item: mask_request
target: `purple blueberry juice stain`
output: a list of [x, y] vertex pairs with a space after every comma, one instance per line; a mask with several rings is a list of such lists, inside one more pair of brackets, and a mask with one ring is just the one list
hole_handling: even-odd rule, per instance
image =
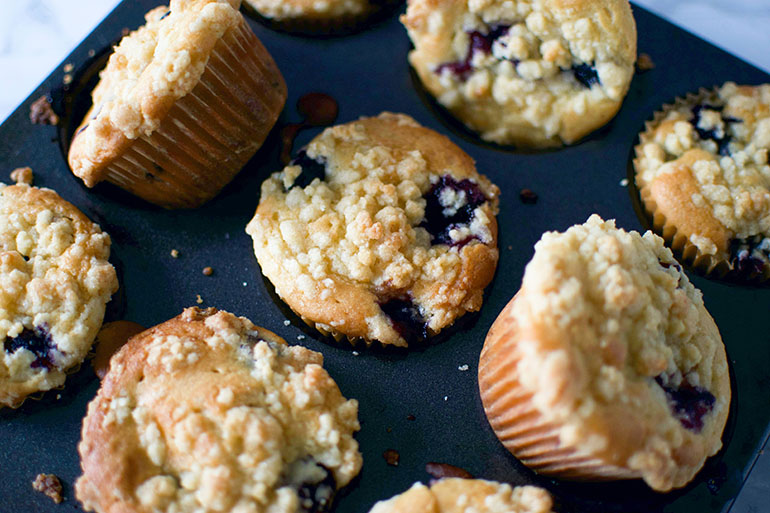
[[384, 302], [379, 305], [381, 309], [389, 318], [395, 330], [408, 342], [418, 342], [424, 340], [428, 337], [428, 324], [417, 307], [409, 297], [401, 297], [399, 298], [392, 298]]
[[[692, 118], [690, 122], [701, 140], [710, 140], [714, 141], [718, 148], [718, 153], [723, 156], [730, 156], [730, 152], [729, 145], [732, 139], [728, 132], [729, 124], [742, 123], [741, 119], [723, 115], [724, 106], [705, 104], [701, 104], [692, 107]], [[718, 135], [716, 129], [706, 130], [699, 127], [702, 116], [703, 110], [708, 110], [718, 112], [725, 126], [721, 136]]]
[[762, 275], [770, 261], [770, 239], [758, 235], [753, 237], [745, 239], [735, 239], [731, 240], [729, 250], [731, 257], [730, 261], [734, 269], [743, 277], [749, 278]]
[[[450, 231], [469, 224], [474, 216], [475, 209], [487, 201], [485, 196], [477, 185], [468, 179], [457, 181], [449, 175], [444, 175], [432, 187], [424, 197], [426, 201], [425, 214], [425, 220], [419, 225], [428, 231], [434, 244], [446, 244], [452, 246], [462, 247], [476, 238], [472, 236], [460, 241], [453, 241], [450, 235]], [[465, 193], [465, 204], [452, 214], [446, 212], [446, 207], [441, 204], [441, 195], [447, 189]]]
[[703, 418], [712, 411], [716, 400], [715, 396], [707, 390], [684, 381], [677, 387], [670, 386], [664, 383], [663, 375], [655, 377], [655, 381], [664, 391], [673, 414], [680, 422], [684, 428], [699, 433], [703, 426]]
[[600, 82], [596, 68], [592, 65], [583, 63], [577, 65], [573, 65], [571, 69], [574, 75], [575, 79], [585, 87], [590, 89], [595, 84], [600, 84]]
[[486, 34], [479, 31], [466, 32], [469, 36], [469, 44], [465, 59], [441, 64], [434, 71], [439, 75], [446, 69], [463, 81], [467, 79], [470, 74], [474, 69], [471, 63], [476, 52], [481, 52], [485, 54], [491, 54], [494, 42], [508, 33], [510, 25], [491, 25]]
[[307, 155], [306, 150], [302, 149], [297, 155], [289, 164], [291, 166], [300, 166], [301, 172], [295, 179], [289, 190], [297, 186], [303, 189], [309, 185], [317, 178], [322, 181], [325, 179], [326, 167], [326, 159], [321, 156], [314, 159]]
[[49, 370], [55, 368], [53, 352], [57, 347], [51, 338], [47, 325], [42, 325], [31, 330], [26, 327], [17, 337], [7, 337], [4, 342], [4, 349], [6, 353], [11, 354], [15, 353], [18, 349], [25, 349], [33, 353], [36, 357], [30, 365], [33, 368], [45, 368]]

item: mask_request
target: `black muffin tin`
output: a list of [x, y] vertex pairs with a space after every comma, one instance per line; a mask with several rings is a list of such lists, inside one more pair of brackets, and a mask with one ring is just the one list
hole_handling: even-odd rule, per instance
[[[120, 272], [121, 289], [108, 308], [107, 320], [128, 319], [149, 327], [177, 315], [200, 295], [204, 306], [215, 306], [247, 317], [290, 341], [324, 353], [325, 366], [346, 397], [358, 399], [361, 430], [357, 436], [365, 462], [360, 475], [337, 499], [336, 513], [367, 512], [374, 502], [402, 492], [416, 481], [427, 481], [426, 462], [443, 462], [462, 467], [476, 477], [546, 487], [554, 494], [560, 512], [702, 512], [769, 510], [770, 458], [760, 456], [768, 435], [770, 374], [770, 290], [709, 280], [687, 271], [721, 330], [733, 371], [733, 400], [722, 452], [711, 459], [688, 487], [664, 495], [653, 492], [641, 481], [589, 484], [556, 481], [531, 473], [501, 446], [486, 421], [478, 393], [476, 373], [478, 358], [488, 327], [516, 291], [536, 241], [545, 230], [563, 230], [595, 212], [629, 230], [648, 229], [633, 185], [624, 186], [636, 137], [656, 109], [680, 95], [730, 80], [747, 84], [770, 82], [770, 76], [635, 6], [640, 51], [651, 55], [656, 67], [635, 77], [619, 115], [609, 125], [574, 146], [547, 152], [518, 152], [487, 145], [453, 123], [422, 93], [406, 62], [410, 42], [395, 13], [358, 33], [332, 38], [297, 36], [273, 30], [247, 14], [250, 25], [274, 57], [288, 84], [289, 98], [278, 125], [300, 121], [294, 105], [301, 95], [315, 91], [331, 93], [340, 103], [339, 123], [386, 110], [410, 114], [422, 124], [447, 135], [475, 159], [478, 168], [501, 188], [499, 267], [480, 312], [465, 317], [438, 339], [408, 350], [356, 347], [328, 340], [309, 329], [277, 299], [271, 285], [262, 277], [244, 228], [257, 206], [260, 184], [269, 174], [281, 168], [278, 129], [231, 184], [205, 207], [189, 211], [166, 211], [140, 201], [107, 184], [88, 190], [68, 169], [65, 156], [68, 141], [90, 101], [88, 94], [112, 44], [118, 41], [123, 31], [143, 24], [143, 13], [160, 3], [156, 0], [134, 0], [121, 3], [0, 127], [1, 174], [5, 180], [16, 166], [32, 166], [36, 185], [52, 188], [102, 226], [113, 238], [112, 260]], [[72, 487], [80, 472], [77, 448], [82, 418], [99, 385], [88, 361], [60, 390], [51, 391], [15, 410], [0, 409], [0, 511], [79, 512]], [[63, 122], [57, 127], [30, 124], [29, 105], [42, 95], [49, 95]], [[64, 485], [65, 502], [58, 506], [30, 486], [39, 472], [58, 474]], [[526, 187], [540, 196], [536, 204], [524, 204], [518, 194]], [[391, 448], [401, 455], [397, 466], [387, 465], [382, 453]], [[302, 133], [294, 150], [320, 131], [316, 128]], [[73, 81], [65, 87], [64, 64], [73, 64]], [[201, 274], [206, 265], [215, 269], [212, 277]], [[180, 251], [177, 260], [170, 256], [171, 249]]]

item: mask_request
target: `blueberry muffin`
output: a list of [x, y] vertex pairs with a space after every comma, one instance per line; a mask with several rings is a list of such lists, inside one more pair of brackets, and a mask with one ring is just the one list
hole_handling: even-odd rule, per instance
[[0, 355], [0, 406], [17, 407], [30, 394], [63, 385], [67, 371], [80, 365], [88, 352], [102, 323], [106, 304], [118, 287], [116, 272], [109, 262], [110, 238], [75, 207], [58, 196], [54, 191], [22, 185], [7, 186], [0, 183], [0, 328], [3, 345]]
[[403, 346], [438, 332], [464, 313], [480, 309], [484, 288], [492, 279], [498, 258], [496, 217], [499, 189], [476, 171], [472, 159], [448, 139], [404, 115], [387, 113], [327, 129], [317, 137], [282, 171], [275, 173], [263, 183], [259, 207], [245, 230], [253, 237], [256, 259], [281, 298], [307, 322], [327, 334]]
[[414, 45], [409, 61], [427, 90], [459, 120], [486, 140], [501, 144], [540, 148], [572, 143], [607, 123], [617, 112], [628, 89], [633, 74], [636, 55], [636, 28], [628, 0], [409, 0], [407, 11], [402, 20]]
[[237, 9], [241, 1], [213, 0], [172, 0], [169, 7], [158, 7], [147, 13], [145, 25], [125, 36], [112, 54], [92, 94], [93, 105], [73, 138], [68, 158], [72, 171], [90, 187], [106, 180], [148, 201], [167, 208], [190, 208], [198, 206], [212, 198], [229, 182], [260, 147], [281, 112], [287, 93], [284, 81], [272, 58], [253, 33]]
[[322, 366], [322, 355], [298, 346], [289, 347], [281, 338], [241, 317], [213, 309], [188, 308], [179, 316], [131, 338], [112, 359], [109, 370], [95, 399], [89, 405], [79, 446], [83, 475], [76, 481], [76, 495], [86, 509], [102, 513], [158, 511], [305, 512], [328, 511], [336, 490], [349, 482], [359, 472], [362, 461], [353, 433], [359, 429], [356, 400], [346, 400]]
[[400, 3], [401, 0], [245, 0], [244, 4], [249, 6], [269, 22], [279, 28], [293, 32], [317, 34], [340, 32], [346, 32], [360, 27], [366, 20], [391, 8]]
[[768, 161], [770, 146], [770, 85], [741, 86], [728, 82], [719, 88], [691, 95], [663, 108], [648, 125], [641, 135], [634, 163], [637, 184], [645, 207], [656, 229], [683, 259], [704, 273], [758, 283], [770, 279], [770, 165]]
[[369, 513], [512, 513], [552, 513], [552, 499], [546, 490], [533, 486], [512, 487], [512, 485], [480, 480], [451, 478], [440, 480], [428, 487], [420, 483], [416, 483], [407, 491], [388, 500], [376, 503]]
[[686, 485], [702, 467], [706, 458], [719, 452], [731, 396], [728, 366], [724, 346], [714, 321], [704, 307], [701, 293], [692, 285], [658, 235], [627, 232], [593, 214], [585, 224], [573, 226], [564, 233], [547, 232], [535, 246], [535, 254], [527, 266], [520, 291], [497, 318], [487, 336], [479, 363], [479, 385], [486, 414], [499, 439], [518, 459], [538, 472], [568, 479], [595, 480], [642, 478], [654, 490], [665, 491]]

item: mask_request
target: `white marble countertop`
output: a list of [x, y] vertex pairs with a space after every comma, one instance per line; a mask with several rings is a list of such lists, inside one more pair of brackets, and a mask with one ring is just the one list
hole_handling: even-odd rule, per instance
[[[0, 120], [4, 120], [13, 110], [119, 2], [118, 0], [0, 0], [0, 70]], [[634, 0], [639, 4], [765, 70], [770, 72], [770, 0]]]

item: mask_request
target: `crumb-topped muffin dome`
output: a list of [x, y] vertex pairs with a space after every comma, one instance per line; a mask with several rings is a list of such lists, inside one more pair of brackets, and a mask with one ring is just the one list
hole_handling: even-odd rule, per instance
[[323, 355], [301, 347], [288, 345], [276, 335], [228, 312], [188, 308], [179, 316], [131, 338], [111, 360], [110, 368], [95, 399], [89, 405], [79, 448], [83, 473], [76, 483], [76, 492], [85, 509], [105, 513], [158, 511], [191, 512], [278, 512], [327, 511], [337, 489], [347, 484], [360, 470], [362, 462], [353, 433], [359, 429], [356, 400], [346, 400], [322, 366]]
[[286, 98], [286, 86], [273, 60], [248, 26], [238, 10], [241, 0], [171, 0], [170, 5], [155, 8], [146, 14], [146, 23], [123, 38], [115, 48], [92, 94], [93, 105], [73, 139], [68, 158], [72, 171], [90, 187], [107, 180], [151, 202], [169, 207], [192, 207], [210, 199], [233, 177], [260, 146], [280, 113]]
[[472, 159], [448, 139], [404, 115], [385, 113], [324, 130], [282, 171], [274, 174], [263, 183], [259, 207], [246, 230], [254, 238], [254, 251], [264, 274], [274, 283], [277, 293], [294, 311], [321, 330], [350, 337], [402, 346], [438, 332], [464, 313], [480, 309], [484, 287], [491, 281], [498, 258], [496, 214], [498, 209], [498, 188], [477, 172]]
[[31, 393], [48, 390], [64, 383], [67, 371], [81, 363], [87, 354], [102, 323], [106, 304], [119, 285], [114, 268], [108, 261], [111, 239], [75, 207], [58, 196], [54, 191], [22, 185], [8, 186], [0, 184], [0, 318], [0, 338], [3, 342], [0, 358], [0, 406], [17, 406]]
[[544, 489], [534, 486], [523, 486], [513, 487], [508, 484], [476, 479], [464, 479], [451, 478], [439, 480], [428, 487], [417, 482], [407, 491], [388, 500], [376, 503], [369, 513], [543, 513], [551, 513], [553, 504], [550, 494]]
[[498, 143], [535, 147], [545, 147], [574, 142], [609, 121], [619, 109], [633, 75], [636, 56], [636, 34], [635, 23], [627, 0], [409, 0], [407, 13], [401, 18], [415, 47], [408, 58], [426, 88], [443, 106], [484, 139]]
[[664, 491], [687, 484], [710, 456], [719, 451], [730, 402], [729, 374], [724, 347], [716, 326], [704, 306], [700, 292], [692, 285], [660, 238], [649, 231], [644, 235], [615, 228], [615, 224], [593, 215], [585, 224], [573, 226], [563, 233], [547, 232], [535, 246], [535, 254], [526, 268], [521, 290], [499, 316], [487, 336], [479, 367], [480, 388], [488, 419], [503, 443], [524, 463], [541, 472], [581, 479], [643, 478], [653, 489]]
[[764, 281], [770, 278], [770, 163], [767, 158], [770, 147], [770, 85], [740, 86], [729, 82], [712, 92], [704, 91], [665, 107], [648, 125], [637, 146], [635, 163], [636, 179], [646, 208], [653, 217], [655, 226], [682, 256], [702, 271], [729, 274], [745, 280]]

